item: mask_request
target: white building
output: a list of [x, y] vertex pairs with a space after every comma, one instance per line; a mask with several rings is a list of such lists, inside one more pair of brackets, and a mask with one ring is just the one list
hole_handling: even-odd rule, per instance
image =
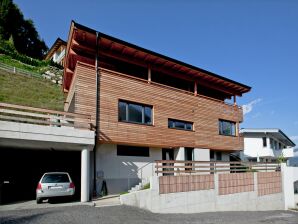
[[290, 140], [288, 136], [283, 133], [280, 129], [241, 129], [240, 132], [244, 137], [244, 150], [240, 154], [241, 160], [268, 162], [274, 162], [279, 156], [283, 155], [286, 159], [290, 158], [294, 156], [294, 150], [295, 144]]

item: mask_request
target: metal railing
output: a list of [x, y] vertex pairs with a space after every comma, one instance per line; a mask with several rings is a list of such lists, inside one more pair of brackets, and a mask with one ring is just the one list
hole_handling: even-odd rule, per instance
[[0, 120], [16, 122], [21, 123], [25, 123], [43, 125], [60, 127], [65, 126], [86, 129], [92, 129], [91, 119], [90, 115], [79, 114], [60, 111], [51, 110], [47, 109], [30, 107], [5, 103], [0, 103]]
[[164, 175], [179, 175], [188, 174], [209, 173], [226, 172], [230, 173], [249, 172], [256, 172], [260, 171], [264, 172], [269, 172], [280, 171], [280, 164], [276, 163], [263, 162], [249, 162], [237, 161], [233, 162], [215, 161], [191, 161], [169, 160], [156, 160], [155, 163], [155, 172], [158, 176], [159, 174]]
[[41, 78], [43, 77], [39, 74], [38, 73], [25, 70], [12, 66], [5, 64], [0, 62], [0, 69], [5, 71], [17, 74], [22, 75], [33, 77]]
[[127, 178], [128, 189], [130, 189], [132, 187], [130, 181], [130, 179], [135, 178], [139, 178], [139, 176], [142, 183], [143, 179], [143, 176], [144, 168], [149, 167], [147, 166], [151, 165], [152, 172], [150, 176], [153, 176], [154, 174], [154, 162], [149, 162], [147, 163], [141, 167], [137, 169], [134, 173], [130, 173]]

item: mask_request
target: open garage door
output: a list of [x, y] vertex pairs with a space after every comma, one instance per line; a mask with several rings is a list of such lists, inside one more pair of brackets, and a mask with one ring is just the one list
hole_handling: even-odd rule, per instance
[[81, 172], [81, 152], [79, 151], [42, 150], [17, 149], [13, 148], [0, 148], [0, 195], [1, 204], [25, 200], [31, 200], [35, 199], [35, 192], [37, 184], [44, 172], [68, 172], [70, 175], [76, 187], [76, 193], [74, 198], [78, 199], [80, 198]]

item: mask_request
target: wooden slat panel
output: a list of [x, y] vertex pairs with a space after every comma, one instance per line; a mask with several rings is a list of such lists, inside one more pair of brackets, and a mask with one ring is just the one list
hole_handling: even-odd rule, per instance
[[[230, 120], [236, 122], [242, 122], [243, 117], [241, 107], [227, 105], [222, 102], [204, 97], [197, 97], [192, 94], [188, 94], [182, 91], [141, 80], [127, 77], [116, 72], [112, 72], [102, 68], [100, 71], [100, 134], [100, 141], [107, 143], [116, 143], [157, 147], [193, 147], [214, 149], [221, 150], [238, 150], [243, 149], [243, 137], [237, 137], [223, 136], [218, 134], [218, 119]], [[90, 114], [94, 124], [95, 122], [95, 102], [96, 96], [95, 71], [94, 67], [78, 63], [76, 69], [76, 74], [77, 78], [75, 88], [75, 113]], [[118, 100], [121, 99], [152, 105], [154, 113], [154, 124], [151, 126], [118, 122]], [[187, 131], [171, 129], [168, 128], [168, 118], [190, 121], [194, 122], [194, 131]]]

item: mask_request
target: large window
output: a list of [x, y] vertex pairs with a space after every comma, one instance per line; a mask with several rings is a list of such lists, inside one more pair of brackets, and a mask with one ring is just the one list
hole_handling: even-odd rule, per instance
[[133, 146], [121, 145], [117, 145], [117, 156], [127, 156], [144, 157], [149, 157], [149, 148], [147, 147], [139, 147]]
[[118, 109], [119, 122], [120, 121], [129, 122], [143, 124], [151, 125], [152, 123], [152, 106], [129, 102], [121, 100], [119, 100]]
[[232, 136], [236, 136], [236, 123], [234, 122], [223, 120], [219, 120], [219, 134], [222, 135]]
[[170, 119], [168, 119], [168, 128], [171, 128], [183, 130], [187, 130], [192, 131], [193, 129], [193, 124], [194, 123], [185, 121]]

